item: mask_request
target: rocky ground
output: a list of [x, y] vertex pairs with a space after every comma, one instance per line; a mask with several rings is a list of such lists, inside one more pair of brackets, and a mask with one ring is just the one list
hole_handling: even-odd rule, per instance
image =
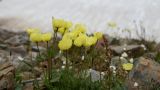
[[[160, 49], [160, 44], [158, 44], [154, 42], [149, 42], [137, 40], [127, 39], [120, 38], [120, 39], [109, 37], [107, 34], [106, 37], [108, 39], [110, 47], [113, 53], [112, 62], [111, 60], [111, 65], [118, 66], [121, 62], [125, 62], [127, 60], [121, 58], [121, 54], [125, 51], [128, 55], [128, 57], [132, 57], [133, 59], [134, 67], [130, 73], [129, 74], [128, 80], [126, 80], [126, 88], [129, 90], [143, 90], [145, 89], [141, 87], [138, 88], [134, 86], [137, 82], [140, 85], [144, 86], [148, 85], [149, 87], [150, 83], [147, 82], [149, 81], [153, 81], [157, 84], [160, 84], [160, 65], [158, 61], [157, 54], [159, 53]], [[8, 90], [12, 90], [14, 87], [14, 83], [15, 70], [17, 70], [24, 71], [20, 74], [24, 83], [27, 83], [32, 81], [33, 75], [27, 65], [26, 65], [21, 61], [23, 60], [29, 63], [31, 63], [30, 58], [29, 60], [29, 55], [27, 47], [28, 45], [28, 38], [26, 33], [24, 32], [15, 33], [4, 29], [0, 29], [0, 90], [7, 88]], [[39, 77], [41, 76], [42, 70], [37, 66], [32, 67], [35, 69], [37, 78], [40, 79]], [[94, 80], [98, 80], [100, 76], [99, 77], [98, 71], [92, 70], [92, 79]], [[38, 51], [38, 50], [34, 44], [32, 47], [32, 51], [33, 57], [37, 55]], [[25, 84], [27, 85], [23, 88], [26, 90], [31, 90], [31, 88], [32, 88], [30, 84]], [[98, 48], [99, 47], [103, 46], [103, 42], [99, 42]], [[41, 50], [45, 50], [44, 46], [42, 44], [40, 47]], [[144, 88], [147, 90], [149, 90], [149, 88]]]
[[[0, 5], [0, 26], [9, 29], [17, 31], [24, 30], [30, 27], [40, 28], [43, 32], [52, 31], [51, 22], [51, 17], [53, 16], [56, 18], [62, 18], [64, 19], [73, 21], [75, 23], [82, 23], [86, 24], [89, 29], [89, 33], [90, 32], [100, 31], [106, 34], [108, 33], [111, 35], [116, 36], [113, 34], [118, 32], [118, 36], [127, 36], [127, 34], [121, 33], [121, 31], [126, 28], [131, 30], [132, 34], [132, 37], [137, 37], [137, 33], [135, 31], [136, 28], [135, 23], [137, 24], [141, 24], [142, 23], [146, 28], [147, 38], [150, 39], [156, 39], [156, 41], [160, 41], [159, 33], [160, 25], [159, 27], [160, 22], [159, 15], [160, 17], [160, 13], [158, 13], [160, 9], [160, 1], [158, 0], [126, 0], [104, 0], [91, 0], [93, 1], [87, 0], [68, 0], [66, 3], [66, 0], [26, 0], [1, 0]], [[121, 30], [111, 30], [107, 27], [107, 23], [111, 21], [116, 22], [118, 27], [120, 27]], [[139, 32], [141, 32], [140, 29]]]

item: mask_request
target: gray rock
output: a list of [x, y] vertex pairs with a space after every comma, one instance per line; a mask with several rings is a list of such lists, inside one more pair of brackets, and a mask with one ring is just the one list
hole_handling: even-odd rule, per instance
[[126, 83], [128, 90], [138, 90], [139, 90], [139, 89], [136, 89], [138, 88], [134, 87], [134, 83], [137, 82], [139, 84], [139, 88], [142, 88], [140, 90], [145, 90], [143, 89], [152, 90], [152, 87], [151, 87], [153, 83], [159, 83], [160, 86], [160, 64], [156, 62], [153, 60], [147, 58], [141, 57], [139, 58], [134, 62], [134, 66], [132, 70], [129, 74], [129, 81], [128, 79]]
[[[39, 46], [37, 49], [37, 46], [32, 46], [32, 51], [34, 52], [38, 52], [40, 51], [38, 50], [42, 51], [46, 50], [46, 48]], [[38, 49], [39, 47], [39, 50]]]
[[114, 56], [116, 57], [112, 57], [111, 60], [111, 65], [114, 66], [119, 66], [120, 63], [121, 65], [120, 57], [118, 56]]
[[7, 45], [5, 44], [0, 44], [0, 49], [7, 49]]
[[20, 41], [19, 36], [15, 35], [17, 36], [11, 37], [8, 39], [4, 41], [4, 43], [8, 43], [7, 44], [15, 46], [20, 45]]
[[9, 48], [12, 53], [13, 55], [13, 53], [20, 54], [22, 56], [28, 55], [27, 54], [27, 52], [24, 46], [22, 45], [20, 46], [14, 47], [14, 46]]
[[0, 64], [2, 64], [6, 62], [7, 61], [8, 61], [9, 52], [8, 52], [5, 50], [0, 50]]
[[11, 37], [3, 42], [6, 43], [10, 45], [15, 46], [26, 44], [28, 43], [28, 39], [27, 36], [22, 34], [23, 35], [18, 34], [20, 35], [16, 35], [12, 37]]
[[102, 74], [100, 77], [100, 72], [92, 69], [88, 70], [88, 75], [91, 75], [91, 78], [93, 82], [96, 81], [97, 81], [104, 78], [104, 76]]
[[9, 38], [12, 37], [16, 34], [15, 32], [11, 32], [11, 31], [0, 28], [0, 42], [5, 42], [3, 41]]
[[15, 69], [13, 65], [12, 67], [12, 64], [8, 62], [4, 63], [1, 65], [0, 63], [0, 90], [14, 90], [14, 78], [15, 72], [14, 74]]
[[142, 56], [153, 59], [153, 61], [156, 57], [157, 53], [155, 52], [148, 52], [150, 53], [146, 53]]
[[[113, 45], [115, 46], [111, 45], [110, 48], [113, 52], [114, 55], [120, 55], [125, 51], [126, 52], [133, 57], [137, 57], [143, 55], [145, 51], [144, 51], [143, 47], [142, 47], [139, 45], [129, 45], [123, 46], [125, 45], [121, 46], [117, 46]], [[127, 50], [124, 50], [125, 49]], [[136, 52], [136, 53], [135, 54], [135, 52]]]
[[4, 40], [4, 43], [8, 43], [7, 44], [15, 46], [24, 44], [28, 44], [28, 37], [26, 33], [24, 32], [18, 32], [20, 33], [15, 33], [13, 37], [13, 35], [9, 36], [8, 34], [8, 38], [5, 39], [7, 40]]
[[21, 44], [28, 44], [29, 42], [29, 38], [26, 32], [20, 32], [22, 33], [18, 33], [18, 34], [20, 41]]

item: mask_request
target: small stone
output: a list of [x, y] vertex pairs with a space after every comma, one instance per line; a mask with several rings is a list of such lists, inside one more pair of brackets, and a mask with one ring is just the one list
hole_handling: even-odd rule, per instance
[[80, 58], [83, 60], [84, 60], [84, 55]]
[[125, 51], [124, 54], [123, 52], [121, 56], [125, 58], [129, 57], [128, 56], [128, 55]]
[[134, 84], [134, 87], [137, 87], [138, 85], [138, 83], [136, 81]]
[[100, 74], [104, 76], [106, 74], [104, 72], [100, 72], [102, 73]]
[[64, 59], [63, 64], [66, 65], [66, 61]]
[[89, 69], [88, 71], [88, 75], [91, 75], [91, 78], [93, 82], [96, 81], [97, 81], [104, 78], [104, 75], [101, 75], [100, 77], [100, 72], [92, 69]]
[[60, 68], [65, 69], [65, 66], [63, 66]]
[[[40, 46], [36, 47], [38, 46], [32, 46], [32, 51], [35, 52], [39, 52], [40, 49], [40, 51], [45, 51], [47, 49], [45, 48]], [[39, 49], [38, 51], [38, 47]]]
[[129, 59], [130, 63], [133, 63], [134, 59], [133, 61], [133, 58], [131, 58]]
[[116, 69], [116, 67], [114, 66], [110, 66], [110, 70], [111, 68], [114, 72]]
[[22, 61], [24, 60], [25, 59], [20, 56], [17, 58], [21, 61]]
[[124, 48], [122, 49], [125, 51], [128, 49]]

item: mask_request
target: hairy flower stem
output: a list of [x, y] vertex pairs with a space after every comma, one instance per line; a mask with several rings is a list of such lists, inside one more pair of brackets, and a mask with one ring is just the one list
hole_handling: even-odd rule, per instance
[[48, 57], [47, 61], [48, 65], [48, 79], [50, 80], [52, 77], [51, 73], [52, 65], [52, 61], [50, 57], [49, 49], [48, 40], [47, 42], [47, 53]]
[[[102, 68], [100, 64], [99, 65], [99, 70], [100, 80], [100, 84], [102, 80], [102, 72], [101, 68]], [[101, 64], [101, 61], [100, 62]]]
[[66, 67], [68, 70], [68, 51], [67, 49], [65, 53], [66, 59]]
[[36, 43], [38, 51], [38, 55], [40, 56], [40, 51], [39, 46], [37, 41]]
[[90, 80], [90, 87], [92, 87], [92, 79], [91, 70], [90, 72], [90, 76], [89, 74]]

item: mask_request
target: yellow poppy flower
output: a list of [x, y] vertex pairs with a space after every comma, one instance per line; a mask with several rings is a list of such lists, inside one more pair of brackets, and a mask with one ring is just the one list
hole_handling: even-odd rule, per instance
[[127, 71], [132, 70], [133, 66], [133, 64], [131, 63], [126, 63], [122, 65], [123, 69]]
[[75, 29], [74, 29], [70, 32], [73, 33], [78, 36], [81, 32]]
[[96, 32], [95, 34], [94, 32], [94, 37], [98, 38], [96, 39], [101, 39], [103, 35], [101, 32]]
[[62, 38], [63, 39], [67, 38], [71, 39], [70, 33], [68, 32], [69, 33], [65, 33]]
[[95, 45], [97, 41], [97, 38], [95, 37], [89, 37], [89, 41], [93, 44], [91, 45]]
[[58, 32], [62, 34], [64, 34], [65, 30], [66, 29], [62, 27], [58, 29]]
[[60, 28], [58, 27], [63, 27], [65, 23], [66, 22], [62, 19], [52, 19], [52, 20], [53, 27]]
[[69, 37], [73, 40], [75, 40], [77, 38], [78, 34], [74, 32], [70, 32], [69, 35]]
[[52, 33], [44, 33], [46, 34], [42, 34], [42, 41], [46, 41], [46, 42], [51, 40], [52, 37]]
[[81, 24], [76, 24], [75, 27], [76, 30], [82, 32], [80, 33], [85, 33], [86, 31], [86, 29], [85, 25]]
[[84, 44], [85, 47], [89, 47], [96, 44], [97, 40], [97, 38], [93, 37], [88, 37], [87, 36], [86, 41]]
[[73, 23], [69, 21], [65, 21], [64, 28], [68, 29], [71, 28], [73, 24], [71, 24]]
[[86, 42], [86, 40], [87, 36], [84, 34], [80, 34], [79, 37], [77, 37], [74, 41], [74, 45], [80, 47]]
[[41, 31], [39, 29], [31, 28], [27, 29], [26, 32], [30, 35], [32, 33], [39, 33]]
[[65, 34], [64, 34], [62, 39], [65, 38], [69, 38], [73, 40], [75, 40], [76, 39], [78, 35], [74, 32], [67, 32], [67, 30]]
[[41, 36], [42, 37], [41, 33], [31, 33], [30, 38], [31, 41], [34, 42], [38, 42], [42, 41], [42, 40]]
[[116, 22], [110, 21], [109, 23], [108, 21], [108, 26], [112, 28], [116, 28], [117, 26]]
[[76, 38], [74, 41], [74, 45], [78, 47], [81, 47], [83, 44], [83, 42], [82, 42], [80, 37]]
[[62, 50], [67, 50], [71, 48], [72, 46], [72, 40], [68, 38], [64, 38], [66, 39], [61, 39], [63, 40], [59, 41], [58, 47], [60, 48], [60, 50], [64, 51]]

